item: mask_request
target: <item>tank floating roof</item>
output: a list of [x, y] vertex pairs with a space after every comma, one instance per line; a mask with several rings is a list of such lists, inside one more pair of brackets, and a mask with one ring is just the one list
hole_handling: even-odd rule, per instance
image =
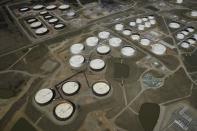
[[75, 55], [71, 57], [69, 61], [70, 66], [74, 68], [80, 68], [83, 64], [85, 60], [85, 58], [81, 55]]
[[133, 48], [129, 46], [126, 46], [122, 48], [121, 51], [122, 55], [128, 57], [133, 56], [135, 53], [135, 49], [133, 49]]
[[70, 5], [64, 4], [62, 6], [61, 4], [58, 8], [61, 10], [65, 10], [70, 8]]
[[100, 45], [102, 46], [98, 46], [96, 50], [97, 50], [98, 53], [102, 55], [107, 54], [109, 53], [111, 49], [110, 48], [108, 45]]
[[30, 8], [26, 7], [22, 7], [18, 9], [20, 13], [21, 12], [26, 12], [30, 10]]
[[42, 11], [38, 13], [41, 15], [45, 15], [49, 13], [46, 11]]
[[44, 19], [48, 20], [54, 17], [51, 15], [46, 15], [45, 14]]
[[44, 27], [39, 27], [41, 28], [36, 29], [35, 33], [38, 35], [43, 35], [47, 33], [48, 33], [49, 30], [48, 29]]
[[150, 24], [155, 25], [156, 24], [156, 20], [155, 19], [151, 19], [150, 22]]
[[89, 37], [86, 39], [86, 43], [88, 47], [89, 46], [92, 47], [97, 45], [99, 40], [97, 37]]
[[127, 29], [125, 30], [123, 30], [122, 34], [127, 36], [131, 35], [131, 31]]
[[177, 29], [180, 28], [180, 24], [176, 22], [171, 22], [170, 24], [169, 22], [169, 27], [173, 29]]
[[192, 10], [190, 15], [193, 17], [197, 17], [197, 10]]
[[65, 95], [72, 95], [76, 94], [79, 90], [80, 89], [80, 85], [79, 82], [73, 81], [69, 81], [65, 83], [64, 83], [62, 87], [62, 90]]
[[121, 39], [117, 37], [112, 37], [114, 38], [110, 38], [109, 41], [109, 45], [113, 47], [119, 47], [121, 45], [122, 41]]
[[150, 40], [145, 38], [144, 38], [140, 40], [140, 44], [144, 46], [146, 46], [150, 45]]
[[85, 46], [81, 43], [76, 43], [78, 44], [73, 44], [70, 48], [70, 52], [73, 54], [79, 54], [84, 50]]
[[128, 24], [132, 27], [136, 26], [136, 22], [132, 21]]
[[57, 119], [62, 121], [67, 120], [70, 118], [71, 118], [75, 111], [75, 105], [73, 103], [66, 101], [65, 102], [58, 104], [54, 109], [54, 114]]
[[153, 45], [152, 46], [152, 52], [157, 55], [164, 55], [166, 51], [166, 47], [164, 45], [160, 44], [155, 44]]
[[182, 42], [181, 45], [182, 48], [186, 49], [190, 48], [190, 44], [187, 42]]
[[183, 0], [176, 0], [177, 5], [178, 4], [182, 4], [183, 2]]
[[189, 38], [188, 37], [187, 42], [192, 45], [196, 43], [196, 39], [194, 38]]
[[42, 89], [41, 89], [36, 93], [34, 98], [36, 103], [41, 105], [45, 105], [52, 101], [53, 97], [54, 99], [54, 95], [55, 95], [53, 90], [52, 89], [44, 88]]
[[102, 70], [105, 66], [105, 62], [101, 59], [94, 59], [92, 60], [91, 60], [89, 65], [91, 69], [97, 71]]
[[56, 23], [60, 20], [56, 18], [52, 18], [47, 21], [51, 24], [52, 24]]
[[145, 25], [141, 24], [138, 25], [138, 30], [141, 31], [143, 31], [145, 27]]
[[103, 96], [107, 95], [110, 91], [111, 88], [110, 85], [105, 82], [95, 82], [97, 83], [93, 84], [92, 89], [94, 94], [98, 96]]
[[30, 24], [34, 22], [39, 21], [35, 18], [29, 18], [26, 20], [28, 24]]
[[186, 30], [187, 30], [191, 33], [192, 31], [193, 33], [195, 29], [194, 28], [194, 27], [187, 27]]
[[181, 40], [185, 38], [185, 35], [182, 33], [178, 33], [176, 36], [177, 39]]
[[59, 30], [64, 28], [66, 26], [64, 24], [60, 23], [56, 24], [54, 26], [55, 29]]
[[57, 6], [55, 5], [49, 5], [45, 8], [48, 10], [53, 10], [57, 8]]
[[73, 11], [70, 11], [65, 14], [69, 17], [73, 17], [77, 14]]
[[31, 22], [30, 27], [34, 29], [38, 28], [42, 26], [42, 23], [38, 21], [32, 23]]
[[122, 31], [124, 27], [124, 25], [122, 24], [116, 24], [115, 26], [115, 30], [118, 31]]
[[131, 35], [131, 39], [137, 41], [140, 39], [140, 35], [136, 33]]
[[34, 7], [33, 5], [33, 10], [40, 10], [44, 8], [44, 5], [35, 5]]
[[110, 35], [110, 32], [104, 31], [100, 32], [99, 31], [98, 37], [101, 39], [108, 39]]

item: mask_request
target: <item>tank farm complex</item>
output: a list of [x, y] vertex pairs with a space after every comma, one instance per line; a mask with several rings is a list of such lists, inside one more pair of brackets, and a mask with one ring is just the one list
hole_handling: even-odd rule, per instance
[[0, 0], [0, 15], [0, 109], [0, 131], [197, 131], [197, 0], [34, 0], [30, 1], [26, 0]]

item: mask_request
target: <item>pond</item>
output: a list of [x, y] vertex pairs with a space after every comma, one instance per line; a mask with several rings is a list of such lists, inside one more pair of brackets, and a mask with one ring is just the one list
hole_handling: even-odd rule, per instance
[[142, 105], [139, 112], [139, 119], [141, 124], [145, 131], [153, 131], [154, 128], [156, 124], [159, 117], [160, 112], [160, 108], [158, 104], [152, 103], [146, 103], [142, 104]]

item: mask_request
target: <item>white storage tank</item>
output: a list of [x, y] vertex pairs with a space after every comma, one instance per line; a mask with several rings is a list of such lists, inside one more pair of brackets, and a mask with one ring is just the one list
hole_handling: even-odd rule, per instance
[[90, 47], [96, 46], [98, 44], [99, 40], [97, 37], [93, 36], [92, 37], [88, 37], [86, 40], [86, 45]]
[[67, 120], [70, 118], [71, 118], [75, 111], [75, 105], [72, 103], [68, 101], [65, 101], [57, 105], [54, 109], [54, 114], [56, 118], [57, 119], [62, 121]]
[[114, 38], [110, 38], [109, 41], [109, 45], [113, 47], [118, 47], [122, 44], [122, 40], [121, 39], [117, 37], [112, 37]]
[[75, 68], [79, 68], [82, 67], [84, 62], [85, 62], [85, 58], [81, 55], [75, 55], [71, 56], [71, 58], [69, 59], [69, 63], [71, 67]]
[[110, 35], [110, 32], [104, 31], [100, 32], [99, 31], [98, 37], [101, 39], [108, 39]]
[[135, 49], [129, 46], [126, 46], [121, 49], [121, 53], [123, 56], [130, 57], [135, 55]]
[[100, 81], [95, 83], [94, 83], [92, 87], [92, 90], [95, 95], [100, 96], [105, 96], [110, 92], [111, 88], [109, 84], [105, 82]]
[[55, 96], [55, 94], [53, 90], [48, 88], [42, 88], [44, 89], [40, 89], [39, 92], [38, 90], [34, 97], [35, 102], [40, 105], [44, 105], [48, 104], [52, 101]]
[[78, 44], [73, 44], [70, 48], [70, 52], [73, 54], [80, 54], [85, 48], [85, 46], [81, 43], [76, 43]]
[[98, 51], [96, 52], [102, 55], [105, 55], [109, 53], [111, 50], [109, 46], [107, 45], [102, 45], [98, 46], [96, 50]]
[[166, 51], [166, 47], [164, 45], [160, 44], [153, 44], [152, 47], [152, 52], [157, 55], [164, 55]]
[[49, 30], [48, 29], [44, 27], [41, 27], [35, 30], [36, 35], [43, 35], [49, 32]]
[[69, 81], [65, 83], [62, 85], [62, 90], [65, 95], [73, 95], [77, 93], [78, 93], [78, 92], [80, 89], [80, 83], [76, 81]]
[[100, 70], [104, 69], [105, 65], [105, 64], [104, 60], [100, 59], [94, 59], [90, 61], [89, 65], [92, 70], [96, 71], [100, 71]]

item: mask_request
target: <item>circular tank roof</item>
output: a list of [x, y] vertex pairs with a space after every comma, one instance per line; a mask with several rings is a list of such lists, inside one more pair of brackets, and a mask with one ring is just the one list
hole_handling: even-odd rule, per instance
[[53, 24], [59, 21], [60, 20], [56, 18], [52, 18], [47, 21], [51, 24]]
[[48, 20], [49, 19], [53, 18], [53, 16], [51, 15], [48, 15], [44, 16], [44, 19]]
[[123, 30], [124, 26], [123, 24], [116, 24], [115, 26], [115, 30], [119, 31]]
[[183, 3], [183, 0], [176, 0], [176, 3], [180, 4]]
[[171, 22], [170, 24], [169, 22], [169, 27], [173, 29], [177, 29], [180, 28], [180, 24], [176, 22]]
[[139, 40], [140, 39], [140, 35], [138, 34], [132, 34], [131, 36], [132, 40]]
[[193, 17], [197, 17], [197, 10], [192, 10], [190, 15]]
[[73, 44], [70, 48], [70, 52], [73, 54], [79, 54], [84, 50], [85, 46], [81, 43], [76, 43], [78, 44]]
[[196, 41], [197, 39], [197, 34], [194, 34], [193, 37]]
[[57, 24], [56, 25], [55, 23], [54, 28], [58, 30], [58, 29], [62, 29], [66, 26], [64, 24], [60, 23]]
[[34, 7], [33, 5], [33, 10], [40, 10], [44, 8], [44, 5], [35, 5]]
[[160, 44], [156, 44], [152, 45], [152, 52], [157, 55], [161, 55], [165, 54], [166, 50], [166, 47], [164, 45]]
[[91, 69], [96, 70], [100, 70], [104, 68], [105, 66], [105, 62], [101, 59], [95, 59], [91, 60], [89, 65]]
[[46, 88], [42, 88], [44, 89], [41, 89], [36, 93], [34, 98], [36, 103], [41, 104], [39, 105], [44, 105], [50, 102], [54, 97], [54, 92], [50, 89]]
[[30, 8], [26, 7], [23, 7], [19, 8], [19, 11], [22, 12], [26, 12], [30, 10]]
[[124, 29], [122, 33], [124, 33], [122, 34], [127, 36], [131, 35], [131, 31], [127, 29], [125, 31]]
[[193, 38], [189, 38], [188, 37], [187, 42], [192, 45], [196, 43], [196, 40]]
[[129, 57], [134, 55], [135, 53], [135, 49], [133, 49], [133, 48], [129, 46], [126, 46], [122, 48], [121, 51], [122, 55]]
[[48, 10], [53, 10], [57, 8], [57, 6], [55, 5], [49, 5], [45, 8]]
[[30, 26], [32, 28], [38, 28], [42, 26], [42, 23], [38, 21], [31, 23]]
[[45, 15], [49, 13], [46, 11], [42, 11], [38, 13], [41, 15]]
[[156, 24], [156, 20], [155, 19], [151, 19], [150, 22], [150, 24], [155, 25]]
[[109, 41], [109, 45], [113, 47], [119, 47], [121, 45], [122, 41], [121, 39], [117, 37], [112, 37], [114, 38], [110, 38]]
[[189, 31], [188, 30], [184, 30], [180, 32], [185, 35], [189, 35]]
[[61, 4], [58, 8], [61, 10], [65, 10], [70, 8], [70, 5], [64, 4], [62, 6]]
[[69, 11], [69, 13], [68, 11], [66, 15], [69, 17], [71, 17], [75, 16], [76, 13], [73, 11]]
[[188, 42], [182, 42], [181, 45], [182, 48], [188, 49], [190, 46]]
[[152, 15], [149, 15], [148, 18], [150, 20], [152, 20], [156, 18]]
[[71, 66], [75, 68], [77, 68], [81, 67], [85, 60], [85, 58], [81, 55], [75, 55], [71, 57], [69, 61], [70, 65]]
[[140, 40], [140, 44], [144, 46], [146, 46], [150, 45], [150, 40], [145, 38], [144, 38]]
[[39, 21], [35, 18], [29, 18], [25, 21], [28, 21], [26, 22], [30, 24], [37, 21]]
[[132, 21], [128, 24], [133, 27], [136, 26], [136, 22]]
[[190, 32], [194, 32], [194, 27], [187, 27], [186, 30], [188, 30]]
[[101, 31], [103, 32], [99, 32], [98, 37], [101, 39], [105, 39], [109, 38], [110, 34], [110, 33], [106, 31]]
[[48, 29], [44, 27], [42, 27], [37, 29], [36, 29], [35, 33], [38, 35], [43, 35], [47, 33], [48, 31]]
[[143, 22], [141, 18], [137, 18], [136, 21], [136, 23], [141, 24]]
[[89, 47], [96, 46], [98, 43], [99, 39], [96, 37], [88, 37], [86, 40], [86, 42], [87, 46], [91, 46]]
[[69, 81], [65, 83], [64, 83], [62, 87], [62, 92], [63, 90], [64, 94], [68, 95], [72, 95], [76, 94], [79, 90], [80, 88], [80, 84], [78, 82], [74, 81]]
[[141, 24], [138, 25], [138, 30], [143, 31], [145, 27], [145, 25]]
[[94, 84], [93, 83], [92, 89], [94, 94], [98, 95], [99, 96], [103, 96], [107, 95], [110, 91], [111, 87], [105, 82], [98, 82]]
[[110, 47], [107, 45], [100, 45], [102, 46], [98, 46], [97, 49], [96, 49], [99, 54], [108, 54], [110, 51]]
[[146, 28], [150, 28], [151, 27], [151, 23], [149, 22], [145, 22], [145, 26]]
[[179, 32], [176, 36], [177, 39], [181, 40], [185, 38], [184, 34], [180, 33]]
[[75, 110], [75, 109], [74, 105], [70, 102], [66, 101], [67, 102], [64, 102], [60, 104], [57, 105], [54, 110], [54, 113], [58, 120], [66, 120], [70, 118], [73, 114]]
[[149, 20], [147, 19], [149, 18], [145, 17], [141, 19], [145, 22]]

